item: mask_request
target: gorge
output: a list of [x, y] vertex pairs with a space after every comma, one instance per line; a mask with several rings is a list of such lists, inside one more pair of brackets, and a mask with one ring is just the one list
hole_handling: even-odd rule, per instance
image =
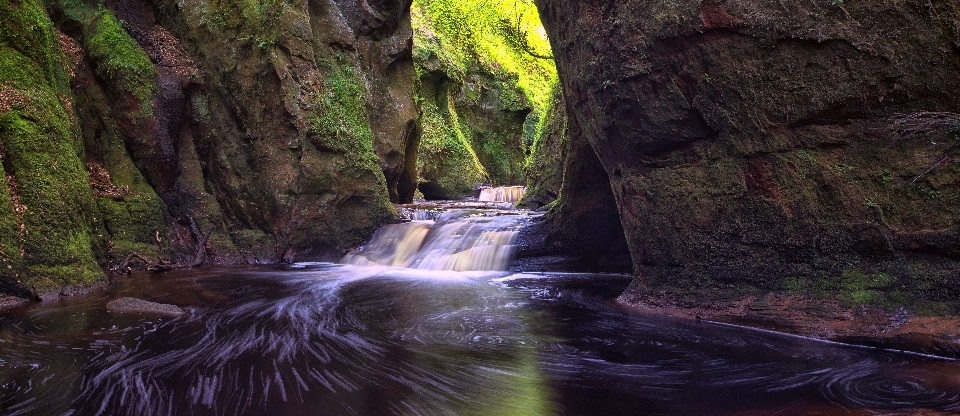
[[[332, 413], [364, 412], [364, 392], [392, 395], [375, 413], [442, 413], [458, 407], [584, 412], [592, 405], [569, 397], [602, 390], [603, 384], [579, 385], [565, 372], [565, 364], [601, 380], [605, 373], [632, 387], [620, 392], [650, 414], [680, 414], [720, 405], [725, 392], [740, 385], [764, 392], [772, 402], [731, 404], [721, 414], [762, 414], [782, 391], [809, 411], [956, 411], [957, 370], [933, 359], [769, 339], [765, 335], [714, 323], [765, 329], [832, 341], [960, 359], [960, 5], [945, 1], [10, 0], [0, 4], [0, 160], [6, 185], [0, 187], [0, 372], [31, 380], [29, 353], [32, 333], [45, 345], [86, 348], [79, 372], [107, 380], [106, 369], [121, 362], [131, 378], [105, 384], [146, 398], [177, 390], [173, 385], [187, 379], [192, 389], [174, 395], [204, 406], [201, 414], [230, 414], [239, 401], [204, 393], [219, 381], [240, 379], [217, 370], [190, 374], [210, 360], [231, 363], [243, 378], [274, 381], [238, 394], [262, 413], [284, 402], [291, 415], [322, 402]], [[942, 377], [917, 381], [929, 401], [917, 400], [899, 409], [876, 404], [889, 391], [867, 391], [859, 405], [852, 388], [836, 394], [836, 380], [858, 379], [855, 373], [787, 360], [809, 376], [792, 387], [751, 384], [742, 380], [710, 387], [702, 409], [653, 400], [646, 383], [667, 383], [671, 369], [622, 347], [592, 350], [583, 344], [597, 331], [597, 338], [643, 350], [644, 341], [695, 343], [705, 324], [732, 340], [729, 345], [776, 345], [769, 348], [832, 363], [871, 362], [865, 371], [877, 383], [910, 384], [911, 376], [933, 367]], [[443, 262], [466, 274], [382, 270], [370, 263], [413, 268], [430, 262], [371, 237], [428, 245], [428, 233], [440, 234], [447, 210], [410, 214], [428, 199], [495, 198], [491, 185], [532, 212], [456, 205], [454, 237], [476, 225], [523, 219], [487, 235], [491, 243], [509, 243], [513, 260], [472, 261], [450, 242]], [[137, 296], [185, 307], [180, 319], [104, 315], [106, 297]], [[456, 354], [478, 354], [482, 363], [503, 350], [465, 347], [474, 331], [484, 342], [512, 341], [501, 369], [478, 373]], [[145, 341], [143, 354], [168, 364], [181, 354], [208, 357], [161, 374], [137, 365], [128, 345]], [[58, 327], [46, 315], [73, 322], [52, 304], [98, 316], [99, 322], [63, 323], [76, 338], [62, 344], [40, 327]], [[446, 395], [480, 380], [496, 378], [518, 402], [496, 402], [485, 389], [463, 395]], [[429, 360], [431, 341], [452, 351], [460, 376], [443, 376], [443, 367], [415, 366]], [[215, 322], [239, 321], [272, 335], [277, 344], [213, 330]], [[70, 372], [65, 383], [101, 399], [97, 404], [128, 401]], [[203, 330], [223, 349], [165, 348], [153, 330], [175, 339], [204, 340]], [[364, 358], [401, 354], [385, 363], [387, 382], [372, 382], [374, 367], [342, 373]], [[616, 364], [656, 367], [656, 381], [630, 381]], [[203, 266], [149, 276], [131, 252], [157, 264]], [[652, 354], [711, 358], [711, 353], [677, 344]], [[16, 409], [24, 397], [54, 395], [53, 386], [24, 396], [0, 396], [0, 409]], [[179, 414], [184, 405], [146, 401], [118, 413], [140, 408]], [[251, 363], [246, 353], [273, 356], [274, 369]], [[308, 376], [298, 370], [340, 363], [335, 371]], [[91, 348], [115, 324], [128, 331]], [[97, 409], [74, 403], [59, 412], [95, 413]], [[683, 359], [677, 374], [690, 375], [698, 364]], [[247, 285], [262, 285], [269, 301], [259, 301]], [[437, 394], [438, 403], [412, 402], [411, 396]], [[407, 332], [407, 326], [437, 325], [436, 332]], [[443, 308], [466, 304], [453, 322]], [[547, 324], [580, 310], [589, 317]], [[537, 305], [514, 314], [511, 304]]]

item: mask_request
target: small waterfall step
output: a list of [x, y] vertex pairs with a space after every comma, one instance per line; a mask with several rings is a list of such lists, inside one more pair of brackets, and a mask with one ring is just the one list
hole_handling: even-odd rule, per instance
[[504, 187], [485, 187], [480, 189], [480, 193], [478, 197], [478, 201], [485, 202], [504, 202], [515, 203], [524, 197], [526, 188], [523, 186], [508, 186]]
[[369, 243], [345, 256], [341, 262], [356, 265], [379, 265], [427, 270], [470, 271], [499, 271], [506, 270], [513, 254], [518, 230], [530, 215], [526, 212], [514, 210], [486, 209], [479, 208], [446, 210], [438, 207], [435, 211], [417, 210], [419, 218], [407, 223], [387, 225], [377, 231]]

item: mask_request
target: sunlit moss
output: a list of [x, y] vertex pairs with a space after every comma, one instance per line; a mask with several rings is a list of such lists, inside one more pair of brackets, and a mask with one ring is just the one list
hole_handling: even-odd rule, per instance
[[433, 48], [445, 65], [465, 71], [468, 66], [479, 65], [500, 73], [518, 76], [516, 84], [537, 111], [545, 109], [549, 104], [552, 87], [558, 81], [554, 60], [541, 57], [551, 55], [549, 42], [543, 29], [536, 6], [530, 1], [518, 1], [512, 2], [489, 0], [455, 1], [450, 0], [417, 0], [412, 7], [412, 16], [414, 27], [421, 28], [415, 34], [415, 48]]
[[[524, 152], [542, 134], [546, 112], [551, 111], [551, 94], [557, 83], [556, 67], [535, 5], [530, 1], [505, 2], [490, 0], [455, 1], [447, 0], [416, 0], [411, 9], [414, 32], [414, 59], [421, 82], [420, 97], [422, 111], [421, 174], [435, 185], [442, 181], [463, 190], [477, 183], [516, 183], [523, 178]], [[446, 155], [442, 161], [431, 156], [441, 154], [457, 154], [462, 165], [455, 173], [450, 166], [454, 164]], [[517, 138], [510, 127], [519, 115], [523, 127], [517, 130], [523, 140], [513, 143]], [[476, 120], [488, 113], [503, 114], [491, 123]], [[439, 146], [451, 146], [443, 153]]]

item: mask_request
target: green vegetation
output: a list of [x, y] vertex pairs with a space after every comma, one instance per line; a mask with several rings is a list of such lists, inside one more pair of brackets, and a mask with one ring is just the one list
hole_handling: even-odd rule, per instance
[[59, 4], [67, 18], [83, 27], [81, 41], [98, 77], [108, 82], [109, 87], [120, 95], [130, 95], [139, 107], [137, 111], [141, 117], [148, 118], [153, 116], [152, 99], [157, 90], [157, 71], [142, 48], [130, 37], [112, 11], [100, 7], [95, 9], [77, 0], [63, 0]]
[[412, 7], [412, 17], [416, 30], [415, 37], [415, 54], [433, 53], [432, 43], [437, 43], [440, 49], [436, 56], [452, 69], [447, 73], [462, 77], [473, 67], [480, 67], [505, 76], [517, 76], [516, 85], [535, 109], [541, 110], [548, 107], [553, 84], [557, 81], [556, 68], [553, 60], [541, 57], [550, 54], [550, 46], [535, 6], [531, 0], [471, 0], [467, 1], [447, 0], [417, 0]]
[[523, 182], [526, 155], [542, 134], [546, 114], [551, 110], [552, 92], [557, 83], [557, 76], [549, 45], [535, 6], [531, 1], [474, 0], [470, 1], [435, 0], [417, 0], [411, 8], [414, 29], [414, 58], [420, 83], [419, 99], [423, 113], [419, 167], [422, 179], [449, 196], [467, 193], [478, 183], [515, 184]]
[[469, 140], [461, 129], [455, 112], [446, 111], [453, 116], [447, 116], [435, 105], [422, 105], [421, 124], [423, 128], [420, 149], [419, 169], [421, 176], [437, 178], [437, 186], [449, 192], [465, 194], [473, 190], [473, 184], [489, 181], [487, 171], [480, 162]]
[[[165, 228], [163, 217], [164, 207], [161, 200], [133, 163], [121, 136], [118, 118], [128, 117], [128, 122], [142, 126], [149, 125], [153, 117], [153, 98], [157, 91], [157, 70], [144, 51], [124, 29], [112, 11], [101, 7], [95, 8], [76, 0], [61, 0], [57, 3], [67, 20], [81, 29], [78, 38], [95, 73], [104, 83], [110, 94], [95, 85], [78, 92], [75, 104], [82, 112], [86, 109], [97, 113], [102, 130], [95, 133], [100, 143], [87, 143], [94, 148], [103, 148], [104, 166], [110, 174], [105, 180], [130, 191], [107, 196], [95, 195], [101, 233], [106, 235], [108, 252], [100, 254], [116, 259], [125, 257], [130, 251], [152, 253], [155, 249], [157, 232]], [[150, 145], [155, 139], [148, 128], [122, 132], [142, 145], [137, 149], [151, 149]]]
[[373, 158], [372, 136], [365, 110], [365, 92], [360, 82], [358, 69], [346, 61], [344, 55], [340, 54], [335, 57], [335, 62], [326, 63], [321, 61], [321, 68], [325, 74], [322, 96], [316, 100], [322, 103], [322, 110], [313, 116], [311, 127], [312, 132], [318, 135], [318, 143], [323, 148], [349, 153], [354, 157], [365, 156]]
[[[95, 208], [83, 160], [80, 132], [70, 106], [69, 87], [53, 28], [42, 4], [34, 0], [21, 1], [0, 3], [0, 75], [3, 97], [0, 106], [0, 137], [2, 141], [2, 163], [5, 174], [11, 178], [0, 202], [14, 205], [16, 228], [5, 213], [0, 236], [6, 268], [0, 269], [0, 280], [5, 287], [19, 286], [37, 292], [73, 284], [88, 284], [104, 277], [92, 255], [96, 237], [92, 235]], [[7, 204], [0, 212], [10, 213]], [[9, 241], [16, 232], [16, 241]]]

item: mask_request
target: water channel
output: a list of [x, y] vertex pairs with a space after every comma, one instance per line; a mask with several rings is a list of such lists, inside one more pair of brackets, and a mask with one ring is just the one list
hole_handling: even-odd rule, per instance
[[[833, 344], [779, 334], [630, 312], [611, 301], [629, 284], [629, 276], [558, 273], [519, 273], [502, 270], [518, 223], [529, 219], [526, 212], [437, 211], [429, 221], [388, 226], [367, 246], [347, 256], [342, 263], [305, 263], [276, 267], [205, 267], [193, 270], [122, 277], [106, 292], [34, 305], [0, 315], [0, 415], [542, 415], [734, 415], [960, 413], [960, 365], [950, 360]], [[189, 313], [178, 317], [108, 311], [106, 302], [127, 296], [178, 305]]]

